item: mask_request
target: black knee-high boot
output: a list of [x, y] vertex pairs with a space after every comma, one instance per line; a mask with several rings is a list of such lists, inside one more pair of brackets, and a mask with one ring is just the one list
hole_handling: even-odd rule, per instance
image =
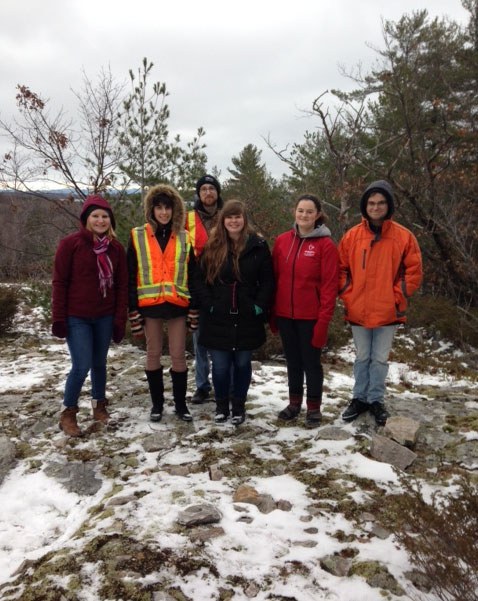
[[173, 397], [175, 405], [175, 410], [178, 417], [184, 421], [192, 421], [192, 417], [187, 407], [186, 403], [187, 381], [187, 370], [183, 372], [176, 372], [170, 369], [170, 373], [172, 379]]
[[157, 422], [161, 421], [164, 403], [164, 394], [163, 371], [162, 367], [156, 370], [145, 370], [150, 392], [152, 403], [152, 408], [150, 416], [150, 420], [153, 422]]

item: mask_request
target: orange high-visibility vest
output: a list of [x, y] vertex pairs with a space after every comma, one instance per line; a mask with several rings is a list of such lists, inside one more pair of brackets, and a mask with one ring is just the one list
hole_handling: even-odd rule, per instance
[[188, 274], [187, 270], [191, 245], [188, 231], [183, 230], [177, 234], [172, 233], [163, 253], [150, 223], [132, 229], [132, 240], [138, 261], [137, 282], [138, 304], [142, 307], [156, 305], [168, 302], [185, 307], [189, 305], [190, 296], [188, 288]]
[[196, 210], [192, 210], [187, 213], [186, 228], [190, 234], [191, 243], [194, 249], [195, 256], [198, 257], [202, 254], [205, 245], [208, 239], [208, 232]]

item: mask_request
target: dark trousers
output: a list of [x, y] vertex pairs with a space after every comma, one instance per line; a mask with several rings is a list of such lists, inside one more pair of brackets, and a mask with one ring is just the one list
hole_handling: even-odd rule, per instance
[[277, 323], [287, 364], [289, 394], [302, 395], [305, 377], [307, 388], [307, 398], [321, 400], [323, 384], [323, 370], [321, 362], [321, 350], [312, 346], [311, 342], [315, 320], [299, 320], [277, 317]]

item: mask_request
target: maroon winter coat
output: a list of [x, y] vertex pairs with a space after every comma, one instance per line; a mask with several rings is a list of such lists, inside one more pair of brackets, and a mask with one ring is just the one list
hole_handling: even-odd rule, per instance
[[321, 225], [306, 237], [300, 237], [295, 228], [280, 235], [276, 240], [272, 253], [276, 286], [276, 292], [273, 313], [275, 317], [304, 320], [316, 320], [327, 326], [333, 316], [338, 290], [338, 254], [336, 246], [330, 236], [330, 231], [325, 225]]
[[107, 252], [113, 267], [113, 286], [107, 289], [106, 298], [102, 295], [99, 285], [97, 258], [93, 250], [93, 234], [83, 227], [80, 231], [70, 235], [61, 240], [56, 253], [53, 272], [52, 317], [52, 322], [64, 322], [68, 316], [84, 318], [95, 318], [113, 315], [115, 323], [124, 324], [126, 319], [127, 303], [127, 268], [125, 251], [120, 242], [115, 239], [111, 240]]

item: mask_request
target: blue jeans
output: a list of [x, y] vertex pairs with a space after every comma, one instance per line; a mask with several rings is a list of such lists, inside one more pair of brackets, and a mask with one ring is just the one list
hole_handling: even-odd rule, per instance
[[388, 372], [388, 359], [397, 325], [392, 325], [369, 329], [359, 326], [352, 326], [352, 331], [356, 352], [356, 358], [354, 364], [354, 374], [355, 382], [353, 390], [353, 397], [367, 403], [383, 402], [386, 390], [385, 383]]
[[91, 393], [93, 400], [105, 400], [107, 355], [111, 340], [113, 325], [113, 316], [105, 316], [98, 318], [87, 319], [75, 317], [67, 317], [68, 330], [67, 341], [72, 363], [72, 367], [66, 381], [64, 397], [64, 406], [69, 407], [77, 406], [82, 387], [89, 371], [92, 385]]
[[193, 333], [193, 342], [195, 358], [195, 374], [196, 388], [209, 392], [211, 389], [211, 385], [209, 381], [209, 374], [210, 370], [208, 352], [206, 348], [198, 343], [199, 333], [199, 329]]
[[[251, 382], [252, 372], [251, 360], [253, 352], [248, 350], [238, 351], [210, 350], [212, 362], [212, 376], [216, 400], [228, 399], [232, 388], [232, 392], [235, 398], [240, 399], [245, 399]], [[232, 384], [231, 381], [231, 369], [232, 371]]]

